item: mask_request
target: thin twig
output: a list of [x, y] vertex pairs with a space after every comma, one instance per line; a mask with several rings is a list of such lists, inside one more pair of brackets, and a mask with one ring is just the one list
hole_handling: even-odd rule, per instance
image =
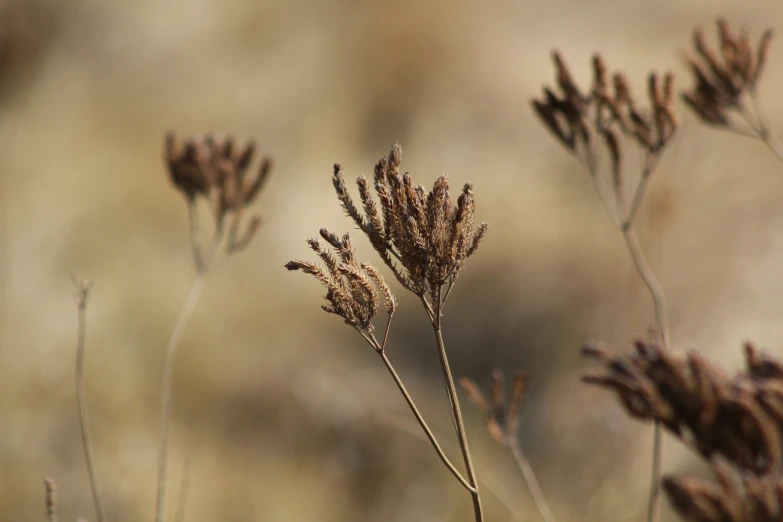
[[96, 516], [97, 522], [103, 522], [105, 518], [99, 495], [94, 461], [93, 446], [90, 429], [84, 382], [84, 360], [86, 329], [86, 311], [91, 283], [74, 279], [77, 289], [78, 326], [76, 354], [75, 375], [76, 395], [82, 441], [88, 475]]
[[189, 456], [186, 456], [184, 461], [178, 501], [174, 522], [184, 522], [186, 509], [190, 486], [190, 460]]
[[453, 377], [449, 365], [441, 328], [441, 295], [442, 286], [437, 286], [433, 296], [435, 307], [433, 311], [434, 318], [433, 325], [440, 362], [447, 391], [449, 397], [452, 414], [461, 450], [466, 467], [470, 484], [476, 490], [471, 492], [475, 518], [476, 522], [484, 521], [476, 474], [471, 457], [458, 397]]
[[751, 98], [758, 123], [759, 138], [764, 141], [767, 145], [777, 157], [783, 161], [783, 143], [781, 143], [771, 131], [768, 121], [760, 100], [757, 94], [751, 93], [750, 98]]
[[544, 522], [555, 522], [555, 519], [539, 484], [533, 469], [522, 450], [516, 435], [509, 436], [508, 445], [510, 450], [527, 484], [534, 502]]
[[384, 351], [378, 351], [380, 356], [399, 389], [409, 406], [416, 419], [433, 447], [444, 464], [455, 477], [471, 494], [475, 494], [476, 490], [474, 486], [467, 481], [456, 468], [447, 457], [416, 406], [413, 400], [407, 391], [395, 369]]
[[164, 522], [166, 510], [165, 502], [166, 490], [167, 462], [169, 426], [171, 414], [171, 404], [172, 372], [174, 359], [182, 338], [187, 322], [191, 315], [205, 286], [206, 280], [203, 274], [197, 274], [192, 283], [188, 294], [184, 302], [174, 327], [167, 347], [164, 365], [161, 396], [161, 435], [159, 451], [157, 497], [155, 522]]
[[194, 198], [189, 201], [187, 206], [188, 210], [188, 217], [190, 233], [191, 246], [195, 265], [197, 273], [203, 273], [205, 269], [203, 254], [203, 249], [201, 243], [201, 233], [198, 216], [198, 208], [196, 199]]
[[654, 522], [658, 520], [660, 508], [660, 486], [662, 471], [663, 432], [660, 422], [656, 419], [654, 427], [654, 434], [653, 449], [650, 493], [648, 507], [648, 514], [647, 518], [648, 522]]
[[[647, 261], [635, 232], [634, 224], [645, 195], [647, 184], [658, 159], [657, 155], [651, 155], [646, 158], [644, 167], [638, 182], [631, 207], [626, 216], [621, 215], [625, 210], [625, 197], [620, 186], [615, 187], [618, 208], [621, 213], [620, 220], [620, 229], [638, 274], [648, 288], [653, 304], [656, 324], [661, 336], [663, 349], [669, 349], [669, 335], [668, 316], [664, 292]], [[657, 420], [654, 426], [654, 437], [652, 457], [651, 483], [648, 507], [647, 522], [657, 522], [660, 506], [660, 487], [662, 462], [663, 440], [662, 428]]]

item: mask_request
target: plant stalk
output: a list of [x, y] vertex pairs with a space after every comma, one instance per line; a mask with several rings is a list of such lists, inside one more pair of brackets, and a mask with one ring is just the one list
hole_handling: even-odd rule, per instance
[[467, 471], [469, 484], [475, 489], [471, 493], [476, 522], [483, 522], [484, 519], [476, 475], [471, 456], [455, 384], [449, 365], [441, 328], [441, 310], [442, 306], [441, 295], [442, 286], [438, 285], [433, 296], [433, 325], [439, 357], [445, 383], [449, 397], [452, 415], [458, 437], [460, 447]]
[[188, 294], [184, 302], [170, 337], [166, 352], [162, 384], [161, 399], [160, 440], [157, 481], [157, 493], [155, 522], [164, 522], [166, 515], [166, 487], [169, 428], [171, 413], [172, 373], [174, 359], [182, 338], [187, 323], [197, 303], [206, 283], [206, 273], [198, 272], [193, 281]]
[[96, 514], [96, 522], [103, 522], [105, 518], [98, 490], [94, 459], [92, 439], [90, 429], [84, 382], [84, 360], [86, 329], [86, 308], [88, 288], [85, 284], [77, 282], [78, 300], [78, 321], [77, 348], [75, 370], [76, 395], [82, 442], [92, 497]]

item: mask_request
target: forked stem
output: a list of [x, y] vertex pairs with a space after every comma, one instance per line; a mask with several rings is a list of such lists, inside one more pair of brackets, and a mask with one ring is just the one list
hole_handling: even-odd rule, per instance
[[449, 365], [441, 328], [441, 292], [442, 288], [439, 284], [434, 290], [433, 300], [433, 326], [437, 347], [445, 384], [449, 398], [452, 416], [466, 468], [470, 485], [475, 489], [471, 493], [476, 522], [480, 522], [484, 520], [477, 479], [471, 456], [455, 384]]
[[78, 326], [75, 371], [75, 377], [76, 395], [82, 442], [92, 497], [96, 514], [96, 522], [103, 522], [105, 518], [98, 490], [94, 459], [92, 439], [90, 429], [84, 382], [84, 360], [86, 329], [86, 313], [87, 301], [90, 287], [89, 283], [75, 280], [77, 287]]
[[[619, 216], [619, 227], [637, 272], [649, 291], [653, 303], [656, 325], [661, 337], [662, 349], [666, 350], [669, 346], [669, 331], [667, 307], [662, 287], [648, 263], [635, 232], [634, 223], [643, 202], [649, 180], [657, 163], [658, 154], [651, 154], [646, 157], [641, 175], [636, 187], [630, 209], [627, 208], [626, 200], [622, 185], [619, 181], [620, 172], [616, 172], [614, 185], [616, 206], [616, 211]], [[659, 422], [655, 420], [650, 491], [647, 518], [647, 522], [656, 522], [659, 514], [663, 440], [662, 429]], [[606, 200], [602, 199], [608, 212], [614, 215]], [[590, 174], [596, 180], [597, 170], [591, 170]], [[620, 165], [615, 163], [614, 168], [619, 169]]]
[[461, 484], [473, 495], [476, 491], [475, 487], [465, 479], [448, 458], [445, 454], [430, 428], [425, 421], [405, 387], [389, 359], [384, 351], [378, 351], [380, 356], [399, 389], [409, 406], [416, 419], [433, 447], [443, 463]]

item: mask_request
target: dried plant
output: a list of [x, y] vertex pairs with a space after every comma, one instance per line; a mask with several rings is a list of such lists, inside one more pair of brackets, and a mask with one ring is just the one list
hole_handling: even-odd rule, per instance
[[747, 31], [743, 30], [738, 34], [734, 33], [724, 18], [717, 20], [719, 43], [719, 52], [715, 52], [706, 44], [702, 28], [696, 28], [693, 35], [694, 56], [686, 55], [685, 59], [696, 82], [690, 91], [682, 93], [683, 102], [706, 124], [760, 140], [766, 143], [777, 156], [783, 159], [783, 146], [771, 131], [758, 95], [758, 84], [764, 69], [773, 33], [770, 29], [765, 31], [754, 49]]
[[519, 417], [526, 398], [528, 383], [526, 376], [521, 372], [516, 372], [514, 376], [511, 398], [507, 402], [505, 392], [505, 380], [503, 374], [500, 370], [495, 370], [492, 374], [492, 381], [488, 400], [476, 384], [468, 378], [461, 378], [459, 383], [470, 399], [479, 409], [484, 417], [486, 429], [495, 441], [509, 449], [521, 471], [529, 489], [540, 515], [545, 522], [554, 522], [555, 519], [537, 480], [535, 473], [521, 447], [519, 440]]
[[709, 363], [696, 350], [680, 356], [660, 349], [657, 341], [636, 341], [635, 352], [629, 355], [612, 356], [604, 346], [591, 345], [582, 349], [585, 356], [600, 362], [605, 372], [583, 376], [585, 382], [613, 390], [630, 416], [644, 420], [657, 420], [670, 432], [691, 446], [706, 460], [719, 456], [746, 471], [761, 475], [783, 469], [783, 365], [768, 354], [761, 353], [749, 342], [745, 347], [747, 370], [731, 379]]
[[[669, 343], [669, 333], [667, 309], [663, 290], [647, 261], [635, 232], [635, 220], [644, 199], [648, 183], [667, 145], [671, 142], [677, 127], [677, 118], [673, 107], [674, 79], [670, 72], [661, 77], [653, 72], [648, 77], [649, 110], [642, 110], [635, 101], [625, 76], [621, 73], [612, 74], [612, 88], [609, 87], [608, 72], [604, 59], [597, 53], [593, 58], [593, 81], [589, 93], [584, 93], [577, 85], [560, 53], [555, 51], [553, 56], [560, 95], [545, 86], [543, 98], [532, 100], [532, 106], [542, 122], [580, 162], [588, 172], [605, 208], [622, 234], [636, 269], [649, 291], [655, 312], [656, 327], [662, 338], [664, 349]], [[660, 428], [656, 423], [655, 429], [650, 499], [648, 513], [648, 522], [656, 520], [658, 514], [662, 443]], [[637, 178], [629, 208], [623, 157], [625, 148], [632, 144], [639, 149], [642, 159], [641, 173]], [[614, 197], [607, 196], [599, 161], [604, 148], [608, 154], [610, 185]]]
[[[248, 172], [253, 160], [255, 146], [251, 141], [238, 148], [232, 138], [217, 138], [209, 134], [199, 139], [189, 138], [180, 143], [172, 133], [166, 135], [164, 157], [172, 183], [187, 198], [195, 262], [199, 274], [207, 270], [223, 238], [226, 219], [230, 220], [228, 232], [227, 252], [232, 253], [245, 247], [257, 231], [260, 221], [259, 216], [252, 216], [244, 231], [240, 235], [240, 223], [246, 208], [255, 200], [271, 169], [271, 160], [267, 157], [262, 158], [254, 176], [249, 177]], [[197, 206], [199, 198], [206, 200], [210, 206], [215, 227], [215, 232], [206, 259], [201, 243]]]
[[757, 476], [740, 474], [730, 466], [719, 462], [712, 464], [713, 471], [717, 479], [717, 484], [701, 479], [690, 477], [664, 477], [663, 487], [674, 508], [684, 520], [691, 522], [778, 522], [783, 519], [783, 482], [780, 475]]
[[77, 345], [75, 363], [75, 375], [76, 395], [82, 442], [86, 465], [97, 522], [102, 522], [105, 518], [99, 493], [96, 475], [92, 441], [84, 383], [84, 360], [86, 329], [86, 312], [90, 290], [93, 283], [73, 277], [76, 288], [76, 300], [78, 315]]
[[678, 357], [662, 350], [654, 340], [636, 341], [635, 352], [631, 355], [612, 356], [605, 346], [593, 345], [584, 348], [584, 354], [600, 363], [604, 372], [584, 375], [585, 382], [613, 390], [630, 416], [643, 420], [656, 420], [711, 464], [718, 482], [717, 486], [703, 480], [689, 477], [664, 477], [662, 484], [672, 504], [685, 520], [702, 522], [715, 521], [745, 522], [756, 521], [779, 521], [783, 515], [783, 386], [783, 362], [747, 343], [745, 347], [746, 370], [730, 378], [709, 363], [696, 350]]
[[[487, 230], [485, 222], [476, 227], [474, 220], [475, 204], [472, 185], [466, 183], [455, 207], [451, 199], [447, 176], [439, 176], [429, 194], [422, 186], [414, 184], [410, 175], [399, 172], [402, 150], [394, 144], [389, 155], [375, 165], [373, 184], [379, 203], [373, 198], [369, 180], [362, 174], [357, 180], [363, 214], [357, 207], [347, 188], [342, 167], [338, 163], [334, 167], [333, 183], [339, 200], [345, 212], [368, 238], [375, 250], [403, 287], [418, 296], [432, 324], [445, 385], [449, 396], [451, 412], [467, 472], [467, 480], [449, 460], [427, 425], [388, 358], [385, 350], [392, 316], [398, 304], [378, 271], [368, 264], [356, 261], [353, 247], [347, 234], [341, 238], [323, 229], [320, 236], [337, 252], [339, 260], [315, 238], [309, 239], [308, 244], [321, 260], [324, 266], [304, 261], [292, 261], [285, 265], [288, 270], [300, 270], [317, 278], [327, 289], [325, 311], [337, 315], [359, 332], [368, 344], [379, 354], [423, 430], [444, 464], [471, 494], [476, 521], [483, 520], [482, 505], [459, 402], [442, 335], [441, 321], [442, 309], [466, 261], [477, 249]], [[377, 340], [372, 322], [383, 299], [388, 316], [382, 342]]]
[[[238, 148], [232, 138], [217, 138], [207, 135], [199, 139], [190, 138], [181, 143], [170, 132], [164, 139], [164, 160], [174, 187], [185, 196], [188, 207], [191, 245], [196, 273], [171, 334], [166, 352], [162, 381], [160, 426], [161, 432], [158, 467], [156, 513], [156, 522], [164, 522], [166, 515], [166, 491], [169, 427], [171, 412], [171, 395], [173, 362], [187, 323], [204, 288], [208, 275], [213, 269], [225, 235], [225, 221], [230, 220], [225, 248], [226, 254], [230, 255], [246, 247], [257, 231], [261, 220], [256, 216], [252, 216], [243, 233], [239, 232], [242, 217], [248, 206], [254, 201], [267, 178], [271, 169], [271, 160], [265, 157], [261, 160], [255, 176], [247, 176], [256, 146], [250, 142]], [[205, 252], [203, 248], [197, 206], [199, 198], [206, 200], [210, 207], [214, 224], [214, 233]]]

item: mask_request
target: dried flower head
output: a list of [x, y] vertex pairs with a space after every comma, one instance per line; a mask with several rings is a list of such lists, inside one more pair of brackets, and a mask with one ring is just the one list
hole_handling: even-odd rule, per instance
[[526, 399], [526, 393], [528, 385], [528, 380], [523, 372], [517, 371], [514, 376], [511, 399], [507, 402], [505, 392], [505, 381], [503, 373], [499, 370], [495, 370], [492, 374], [492, 383], [490, 387], [489, 401], [476, 384], [468, 378], [460, 378], [459, 383], [470, 399], [480, 410], [484, 417], [487, 430], [496, 441], [505, 446], [516, 440], [518, 435], [519, 415]]
[[725, 463], [717, 462], [711, 465], [718, 484], [694, 477], [665, 477], [662, 482], [662, 486], [674, 508], [684, 520], [691, 522], [778, 522], [783, 519], [783, 481], [778, 473], [759, 477], [752, 475], [738, 473]]
[[620, 182], [621, 149], [618, 135], [624, 135], [637, 143], [650, 161], [658, 157], [673, 136], [677, 126], [677, 121], [673, 106], [673, 74], [667, 73], [662, 78], [651, 72], [648, 81], [649, 110], [642, 110], [637, 106], [623, 73], [612, 74], [610, 87], [607, 69], [604, 59], [597, 53], [593, 58], [593, 83], [590, 92], [583, 92], [575, 82], [565, 62], [558, 51], [554, 51], [553, 56], [559, 93], [548, 87], [544, 88], [542, 98], [532, 100], [533, 107], [542, 122], [566, 148], [577, 156], [591, 173], [595, 174], [598, 154], [598, 146], [601, 141], [609, 151], [616, 184]]
[[705, 41], [703, 31], [699, 28], [695, 29], [693, 37], [695, 56], [686, 55], [685, 59], [694, 76], [695, 84], [691, 90], [682, 94], [683, 100], [699, 117], [704, 123], [717, 126], [731, 126], [731, 112], [745, 119], [745, 112], [743, 97], [747, 94], [754, 95], [765, 64], [769, 47], [773, 34], [771, 30], [765, 31], [754, 50], [747, 32], [743, 30], [738, 34], [733, 33], [725, 20], [721, 18], [717, 22], [719, 41], [719, 52], [712, 51]]
[[645, 420], [657, 420], [672, 433], [691, 445], [706, 459], [721, 456], [744, 471], [760, 474], [780, 470], [783, 465], [783, 364], [749, 344], [745, 346], [747, 370], [731, 379], [707, 362], [697, 351], [678, 356], [661, 349], [656, 341], [636, 341], [635, 352], [628, 355], [612, 356], [605, 347], [594, 345], [583, 348], [583, 354], [601, 363], [604, 373], [584, 375], [583, 381], [613, 390], [630, 416]]
[[222, 232], [226, 217], [231, 216], [232, 220], [228, 230], [229, 251], [241, 249], [251, 240], [261, 222], [257, 216], [252, 216], [243, 234], [239, 233], [240, 220], [245, 209], [253, 202], [267, 178], [271, 168], [271, 160], [266, 157], [262, 158], [254, 176], [248, 175], [256, 146], [251, 141], [239, 148], [231, 137], [219, 138], [209, 135], [196, 139], [191, 137], [179, 143], [174, 134], [170, 133], [165, 137], [164, 157], [172, 183], [186, 198], [191, 205], [199, 197], [204, 198], [211, 206], [217, 229]]
[[[403, 286], [420, 296], [433, 295], [446, 283], [454, 283], [463, 267], [466, 259], [474, 253], [488, 230], [484, 222], [476, 228], [474, 220], [475, 203], [472, 185], [465, 185], [456, 205], [452, 204], [447, 175], [441, 175], [429, 193], [420, 185], [414, 184], [410, 174], [400, 174], [401, 148], [395, 144], [390, 153], [376, 164], [372, 183], [361, 174], [357, 180], [363, 213], [358, 209], [348, 191], [342, 167], [338, 163], [334, 167], [333, 183], [340, 201], [345, 211], [368, 237], [372, 245]], [[373, 199], [371, 183], [379, 199], [379, 204]], [[402, 264], [402, 270], [396, 265], [395, 260]]]
[[379, 272], [367, 263], [360, 264], [356, 261], [355, 252], [348, 233], [341, 238], [325, 229], [320, 229], [320, 235], [337, 253], [338, 258], [315, 237], [307, 240], [308, 245], [321, 259], [323, 266], [308, 261], [291, 261], [284, 266], [289, 270], [299, 270], [312, 275], [328, 289], [325, 298], [329, 304], [322, 307], [325, 311], [342, 317], [347, 324], [359, 329], [372, 332], [373, 328], [371, 321], [376, 314], [382, 301], [386, 311], [390, 316], [396, 310], [397, 302], [390, 289]]

